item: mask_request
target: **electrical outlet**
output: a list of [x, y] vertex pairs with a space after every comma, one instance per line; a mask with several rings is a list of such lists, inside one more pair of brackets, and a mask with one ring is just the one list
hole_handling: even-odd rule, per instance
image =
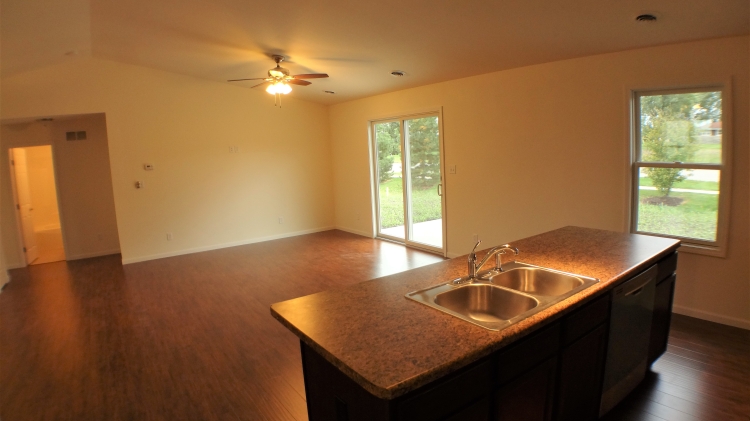
[[357, 221], [361, 220], [361, 214], [359, 213], [356, 214], [356, 219]]
[[173, 239], [173, 235], [171, 232], [166, 234], [166, 238], [169, 242], [170, 241]]
[[239, 153], [239, 146], [233, 145], [234, 146], [229, 146], [229, 152], [232, 153]]
[[284, 222], [284, 218], [281, 216], [278, 217], [278, 222], [279, 224], [283, 224]]
[[449, 173], [452, 174], [456, 174], [457, 172], [457, 165], [451, 165], [449, 168]]

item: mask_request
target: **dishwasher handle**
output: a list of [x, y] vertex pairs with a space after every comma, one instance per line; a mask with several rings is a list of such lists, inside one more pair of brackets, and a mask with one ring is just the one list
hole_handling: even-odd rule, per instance
[[656, 278], [658, 271], [657, 266], [655, 264], [639, 275], [619, 287], [616, 292], [616, 295], [631, 296], [636, 296], [640, 294], [645, 286], [651, 281]]

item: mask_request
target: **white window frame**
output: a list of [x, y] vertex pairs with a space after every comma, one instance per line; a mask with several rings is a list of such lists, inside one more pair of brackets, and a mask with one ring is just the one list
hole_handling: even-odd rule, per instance
[[[629, 181], [630, 186], [629, 227], [631, 233], [678, 239], [682, 241], [681, 251], [719, 257], [726, 257], [728, 240], [729, 216], [731, 197], [732, 130], [732, 114], [731, 79], [724, 82], [665, 88], [630, 89], [630, 159], [629, 168], [630, 172]], [[720, 164], [673, 163], [642, 161], [638, 159], [640, 155], [640, 96], [720, 91], [722, 95], [722, 158]], [[720, 175], [717, 232], [716, 241], [712, 241], [641, 231], [637, 230], [639, 187], [639, 171], [642, 167], [701, 169], [718, 170]]]

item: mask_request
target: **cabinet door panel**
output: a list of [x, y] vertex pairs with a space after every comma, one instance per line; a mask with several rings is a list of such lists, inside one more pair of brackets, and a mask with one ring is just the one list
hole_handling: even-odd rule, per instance
[[557, 358], [553, 357], [543, 362], [534, 368], [507, 383], [496, 390], [493, 410], [496, 421], [546, 421], [551, 419], [557, 364]]
[[608, 321], [610, 310], [610, 296], [607, 294], [580, 309], [564, 319], [562, 324], [563, 328], [563, 334], [562, 345], [567, 346], [599, 325]]
[[604, 360], [606, 355], [607, 333], [606, 324], [600, 326], [562, 350], [560, 361], [560, 377], [557, 396], [556, 415], [556, 420], [563, 421], [584, 421], [597, 419], [599, 408]]
[[479, 401], [441, 421], [489, 421], [489, 400], [485, 398]]
[[510, 380], [515, 378], [520, 374], [529, 370], [549, 358], [557, 354], [559, 350], [560, 335], [561, 327], [559, 321], [515, 343], [507, 349], [500, 352], [497, 357], [496, 383], [500, 385], [505, 384]]
[[[437, 382], [432, 386], [428, 386], [415, 395], [407, 398], [397, 405], [397, 420], [402, 421], [432, 421], [439, 420], [479, 399], [488, 397], [491, 386], [492, 363], [488, 360], [460, 373], [452, 375]], [[488, 412], [487, 406], [484, 413]]]
[[655, 294], [654, 311], [652, 321], [648, 360], [649, 364], [652, 363], [666, 351], [670, 328], [674, 290], [676, 279], [676, 275], [672, 275], [671, 277], [657, 285]]

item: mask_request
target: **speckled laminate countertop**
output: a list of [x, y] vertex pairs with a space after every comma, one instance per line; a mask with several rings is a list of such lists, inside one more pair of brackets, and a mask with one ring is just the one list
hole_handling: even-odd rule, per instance
[[271, 305], [271, 314], [318, 353], [375, 396], [385, 399], [393, 399], [463, 367], [538, 329], [610, 289], [623, 280], [675, 250], [680, 245], [678, 240], [576, 227], [565, 227], [510, 243], [521, 250], [518, 261], [601, 279], [598, 283], [502, 331], [490, 331], [405, 298], [406, 293], [446, 282], [466, 274], [466, 256], [457, 258], [377, 279], [278, 303]]

